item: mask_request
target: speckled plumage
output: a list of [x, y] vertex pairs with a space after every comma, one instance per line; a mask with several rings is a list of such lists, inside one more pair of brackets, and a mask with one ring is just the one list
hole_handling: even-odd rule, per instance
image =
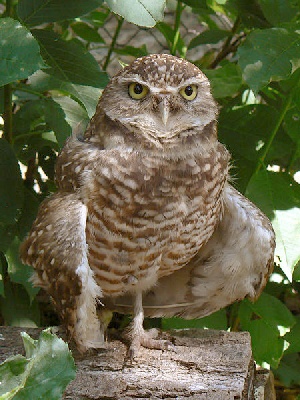
[[[83, 137], [73, 136], [68, 140], [57, 161], [56, 174], [58, 192], [42, 203], [36, 220], [28, 237], [22, 245], [21, 254], [24, 262], [33, 265], [36, 271], [34, 282], [48, 290], [69, 332], [81, 349], [102, 346], [104, 325], [96, 317], [97, 300], [102, 301], [100, 306], [124, 312], [134, 311], [131, 351], [135, 355], [140, 344], [150, 347], [163, 348], [166, 344], [148, 337], [142, 326], [143, 316], [142, 297], [146, 314], [152, 316], [181, 315], [187, 318], [203, 316], [246, 296], [256, 298], [263, 288], [273, 265], [274, 235], [269, 221], [256, 207], [228, 184], [229, 153], [217, 139], [217, 107], [211, 95], [208, 80], [198, 68], [186, 61], [169, 55], [151, 55], [137, 60], [114, 76], [101, 97], [96, 112]], [[141, 99], [130, 98], [127, 87], [133, 82], [147, 88], [147, 94]], [[194, 100], [185, 99], [180, 93], [182, 89], [191, 85], [198, 89]]]

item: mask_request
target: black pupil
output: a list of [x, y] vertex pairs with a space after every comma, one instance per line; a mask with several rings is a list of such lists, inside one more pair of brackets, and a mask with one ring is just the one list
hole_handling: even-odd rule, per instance
[[137, 83], [136, 85], [135, 83], [134, 89], [134, 93], [137, 94], [141, 94], [143, 91], [143, 87], [142, 85]]
[[191, 96], [192, 95], [194, 90], [193, 91], [192, 85], [191, 87], [190, 85], [185, 88], [185, 93], [187, 96]]

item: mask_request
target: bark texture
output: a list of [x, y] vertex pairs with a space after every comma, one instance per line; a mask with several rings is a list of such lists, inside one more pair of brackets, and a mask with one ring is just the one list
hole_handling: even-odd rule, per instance
[[[64, 400], [101, 400], [159, 399], [236, 400], [240, 399], [259, 400], [274, 400], [275, 396], [271, 378], [268, 372], [256, 372], [252, 356], [250, 335], [245, 332], [231, 332], [208, 330], [184, 330], [171, 333], [175, 346], [175, 351], [150, 350], [142, 348], [136, 362], [131, 363], [126, 360], [126, 346], [118, 340], [108, 341], [106, 348], [95, 353], [82, 356], [73, 350], [73, 354], [77, 365], [77, 374], [75, 380], [69, 384], [64, 396]], [[0, 362], [12, 355], [24, 352], [19, 332], [26, 330], [32, 337], [37, 338], [40, 330], [23, 328], [1, 327], [0, 332], [1, 336], [0, 345]]]

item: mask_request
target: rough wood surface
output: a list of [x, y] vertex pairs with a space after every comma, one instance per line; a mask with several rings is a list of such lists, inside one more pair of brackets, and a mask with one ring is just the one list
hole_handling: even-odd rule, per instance
[[[74, 352], [77, 368], [77, 375], [74, 381], [68, 386], [64, 398], [69, 400], [106, 399], [120, 399], [124, 400], [135, 399], [194, 399], [225, 400], [254, 399], [254, 385], [255, 367], [252, 357], [250, 337], [248, 333], [230, 333], [222, 331], [204, 330], [186, 330], [172, 333], [176, 351], [165, 351], [141, 349], [137, 362], [131, 364], [126, 361], [126, 347], [121, 341], [110, 341], [105, 348], [96, 353], [84, 356], [80, 356]], [[19, 353], [24, 353], [19, 332], [25, 330], [32, 336], [36, 338], [40, 330], [4, 327], [0, 329], [1, 338], [0, 343], [0, 362], [12, 355]]]

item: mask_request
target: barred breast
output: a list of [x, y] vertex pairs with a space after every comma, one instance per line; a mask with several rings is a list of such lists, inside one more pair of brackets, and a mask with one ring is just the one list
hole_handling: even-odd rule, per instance
[[103, 292], [104, 296], [117, 296], [123, 293], [137, 290], [145, 290], [154, 285], [158, 278], [167, 275], [184, 266], [197, 252], [212, 234], [222, 214], [222, 192], [227, 176], [228, 154], [222, 145], [218, 144], [218, 149], [213, 149], [204, 157], [194, 156], [180, 160], [167, 160], [160, 157], [152, 158], [133, 151], [108, 150], [105, 161], [95, 165], [94, 169], [85, 174], [83, 186], [83, 198], [87, 200], [88, 214], [86, 231], [87, 237], [89, 263], [95, 274], [95, 278]]

